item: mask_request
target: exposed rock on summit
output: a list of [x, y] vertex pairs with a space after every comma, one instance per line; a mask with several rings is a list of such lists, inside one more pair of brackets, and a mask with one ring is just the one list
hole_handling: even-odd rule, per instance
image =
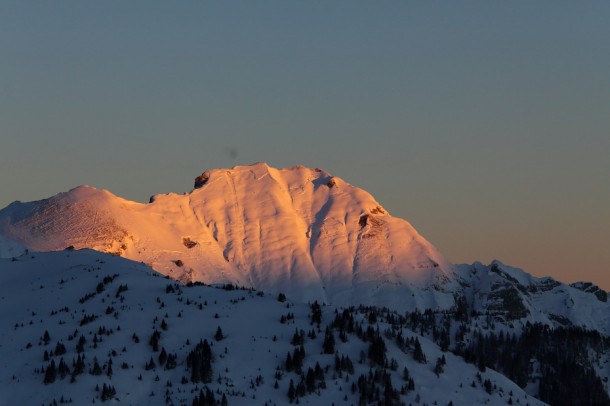
[[208, 181], [209, 177], [209, 173], [207, 172], [203, 172], [203, 173], [195, 178], [194, 187], [196, 189], [200, 188]]

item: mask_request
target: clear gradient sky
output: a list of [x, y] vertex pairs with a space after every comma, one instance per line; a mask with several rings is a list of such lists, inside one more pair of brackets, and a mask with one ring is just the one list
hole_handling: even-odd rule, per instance
[[385, 2], [335, 1], [217, 1], [213, 2], [87, 1], [30, 2], [0, 1], [0, 208], [15, 200], [38, 200], [86, 183], [132, 200], [147, 201], [150, 194], [190, 191], [194, 177], [207, 169], [264, 161], [275, 167], [302, 165], [323, 168], [370, 193], [394, 215], [406, 218], [454, 263], [499, 260], [539, 276], [551, 275], [563, 281], [590, 280], [610, 291], [610, 2], [518, 1]]

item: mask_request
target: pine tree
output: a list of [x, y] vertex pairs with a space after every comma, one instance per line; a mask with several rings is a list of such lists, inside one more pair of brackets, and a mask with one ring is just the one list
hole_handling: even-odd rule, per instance
[[487, 378], [484, 382], [484, 387], [488, 394], [491, 394], [493, 386], [490, 380], [488, 379]]
[[319, 363], [317, 361], [316, 364], [314, 368], [314, 375], [316, 380], [319, 381], [324, 382], [325, 378], [324, 377], [324, 372]]
[[288, 393], [287, 394], [290, 402], [291, 404], [294, 400], [296, 396], [296, 392], [293, 380], [291, 378], [289, 385]]
[[77, 353], [80, 353], [84, 351], [84, 346], [86, 342], [86, 340], [84, 336], [82, 334], [80, 337], [77, 345], [76, 348]]
[[415, 386], [413, 378], [409, 378], [408, 385], [408, 389], [409, 391], [413, 391], [415, 388]]
[[177, 364], [177, 355], [175, 354], [169, 354], [167, 358], [167, 360], [165, 364], [165, 369], [167, 370], [171, 370], [176, 368]]
[[331, 330], [327, 327], [325, 333], [325, 337], [323, 343], [323, 350], [325, 354], [333, 354], [335, 351], [335, 341], [334, 336]]
[[310, 368], [309, 368], [306, 375], [306, 387], [308, 392], [311, 393], [316, 390], [315, 389], [315, 378], [314, 371]]
[[285, 370], [288, 372], [292, 372], [292, 371], [294, 367], [292, 357], [289, 351], [287, 354], [287, 356], [285, 362]]
[[427, 362], [426, 357], [423, 351], [420, 343], [418, 339], [419, 338], [416, 338], [414, 344], [414, 349], [413, 358], [417, 361], [421, 363], [425, 363]]
[[321, 307], [317, 301], [316, 301], [310, 306], [311, 310], [311, 324], [316, 324], [319, 329], [320, 325], [322, 317], [322, 311]]
[[56, 366], [54, 360], [51, 360], [50, 364], [49, 365], [46, 369], [45, 371], [44, 382], [45, 385], [53, 383], [56, 379], [57, 373]]
[[159, 349], [158, 344], [159, 346], [159, 341], [161, 334], [159, 331], [155, 330], [153, 333], [149, 342], [152, 348], [152, 351], [157, 352]]
[[191, 381], [195, 383], [200, 382], [207, 383], [211, 382], [212, 376], [212, 357], [213, 359], [211, 348], [207, 340], [201, 341], [196, 345], [194, 350], [191, 351], [187, 357], [187, 365], [191, 370]]
[[410, 378], [410, 374], [408, 368], [405, 366], [403, 370], [403, 379], [408, 382], [409, 378]]
[[114, 398], [116, 394], [116, 391], [114, 387], [110, 385], [103, 384], [101, 396], [101, 400], [104, 401]]
[[385, 405], [393, 405], [395, 400], [399, 398], [398, 394], [394, 389], [392, 384], [390, 375], [388, 374], [384, 374], [384, 401]]
[[302, 345], [303, 345], [304, 341], [304, 332], [303, 330], [299, 331], [298, 329], [295, 329], [295, 332], [291, 340], [291, 344], [295, 346]]
[[56, 356], [64, 355], [66, 353], [66, 349], [63, 343], [59, 342], [56, 345], [55, 350], [54, 352]]
[[384, 339], [378, 334], [372, 341], [369, 347], [369, 358], [375, 363], [381, 366], [384, 366], [386, 361], [386, 348]]
[[60, 379], [64, 379], [66, 375], [70, 373], [70, 370], [68, 366], [61, 357], [57, 370], [59, 374]]
[[298, 347], [300, 348], [295, 348], [293, 355], [293, 362], [294, 368], [296, 372], [300, 373], [303, 365], [303, 361], [305, 357], [305, 350], [303, 346]]
[[354, 367], [352, 362], [348, 355], [344, 357], [342, 357], [341, 361], [342, 369], [346, 371], [349, 374], [353, 374], [354, 372]]
[[102, 370], [100, 366], [96, 357], [94, 357], [94, 364], [90, 372], [91, 375], [100, 375], [102, 374]]
[[73, 369], [71, 377], [71, 381], [73, 384], [76, 380], [75, 377], [84, 372], [85, 365], [84, 361], [79, 354], [77, 357], [76, 361], [73, 361]]
[[164, 347], [162, 347], [161, 351], [158, 358], [159, 364], [161, 366], [163, 366], [167, 360], [168, 357]]
[[222, 330], [221, 329], [219, 325], [214, 336], [215, 340], [217, 341], [221, 341], [224, 337]]
[[438, 358], [436, 363], [434, 371], [437, 377], [439, 377], [441, 373], [445, 372], [444, 371], [444, 367], [445, 363], [444, 356], [442, 358]]
[[50, 335], [46, 329], [45, 332], [43, 334], [42, 340], [43, 340], [45, 345], [47, 345], [49, 342], [51, 338]]
[[155, 368], [156, 366], [156, 365], [152, 357], [151, 357], [149, 361], [145, 364], [145, 370], [151, 370]]

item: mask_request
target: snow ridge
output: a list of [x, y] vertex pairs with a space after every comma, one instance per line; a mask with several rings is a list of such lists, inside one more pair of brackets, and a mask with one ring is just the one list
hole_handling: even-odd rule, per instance
[[262, 163], [252, 165], [206, 171], [195, 179], [195, 188], [188, 193], [155, 195], [145, 204], [125, 200], [105, 190], [82, 186], [41, 201], [25, 203], [16, 202], [0, 211], [0, 254], [10, 258], [25, 252], [89, 248], [145, 263], [157, 271], [183, 283], [232, 284], [277, 294], [281, 292], [300, 302], [319, 302], [338, 306], [373, 305], [401, 311], [452, 310], [462, 306], [470, 313], [492, 315], [495, 323], [520, 329], [528, 323], [540, 323], [556, 327], [573, 325], [610, 335], [610, 307], [606, 292], [591, 284], [582, 283], [569, 286], [549, 278], [536, 278], [519, 269], [495, 261], [490, 264], [452, 265], [406, 221], [392, 216], [368, 193], [321, 169], [300, 167], [276, 169]]
[[[368, 193], [320, 169], [297, 167], [278, 170], [260, 162], [253, 165], [207, 171], [196, 179], [194, 190], [186, 194], [154, 195], [147, 205], [128, 201], [103, 190], [82, 186], [42, 201], [13, 204], [0, 212], [0, 235], [35, 251], [61, 250], [67, 247], [96, 249], [146, 263], [158, 271], [182, 282], [231, 283], [273, 292], [281, 291], [303, 301], [314, 300], [333, 304], [380, 303], [396, 306], [425, 308], [433, 306], [450, 307], [453, 297], [424, 290], [433, 285], [444, 286], [452, 280], [453, 269], [447, 260], [406, 221], [393, 217]], [[394, 292], [404, 298], [397, 302], [388, 292]]]

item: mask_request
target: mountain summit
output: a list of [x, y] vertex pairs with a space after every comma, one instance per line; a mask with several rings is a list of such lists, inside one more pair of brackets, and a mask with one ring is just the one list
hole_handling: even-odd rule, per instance
[[[0, 283], [7, 288], [0, 297], [0, 318], [7, 328], [0, 329], [0, 360], [0, 386], [14, 403], [58, 403], [95, 399], [137, 404], [216, 404], [214, 393], [226, 404], [252, 404], [252, 399], [280, 405], [288, 402], [311, 403], [378, 403], [473, 404], [541, 404], [532, 395], [549, 404], [609, 404], [610, 355], [610, 305], [607, 292], [590, 283], [563, 284], [549, 277], [538, 278], [494, 260], [491, 264], [452, 265], [406, 221], [391, 216], [370, 194], [322, 170], [299, 167], [279, 170], [262, 163], [207, 171], [196, 177], [193, 190], [184, 194], [155, 195], [145, 204], [125, 200], [105, 190], [82, 186], [41, 201], [12, 204], [0, 211], [0, 258]], [[159, 275], [140, 262], [186, 285], [154, 277]], [[193, 285], [197, 281], [223, 285], [221, 289]], [[256, 288], [258, 292], [233, 289], [234, 285]], [[63, 358], [74, 360], [71, 369]], [[91, 248], [114, 256], [80, 248]]]
[[370, 194], [323, 170], [299, 166], [286, 169], [277, 169], [260, 162], [252, 165], [206, 171], [195, 179], [194, 189], [190, 193], [155, 195], [145, 204], [125, 200], [105, 190], [82, 186], [44, 200], [26, 203], [16, 202], [0, 211], [0, 231], [2, 246], [19, 245], [38, 251], [90, 248], [146, 263], [159, 272], [183, 282], [228, 283], [275, 292], [283, 292], [298, 300], [316, 300], [336, 304], [369, 303], [404, 308], [450, 307], [454, 300], [448, 289], [434, 288], [455, 284], [452, 265], [405, 220], [391, 216]]

